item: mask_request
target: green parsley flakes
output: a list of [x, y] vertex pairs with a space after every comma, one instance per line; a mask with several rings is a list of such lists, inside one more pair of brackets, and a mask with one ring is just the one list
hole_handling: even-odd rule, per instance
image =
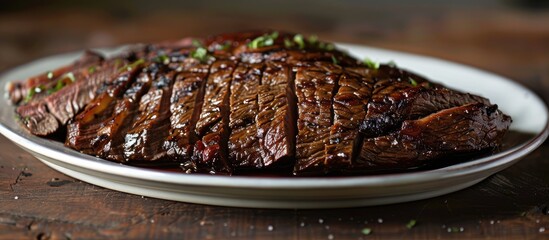
[[196, 39], [194, 39], [193, 38], [192, 43], [193, 46], [198, 48], [199, 47], [203, 47], [203, 45], [201, 41]]
[[406, 225], [406, 228], [411, 229], [417, 224], [417, 221], [414, 219], [410, 220]]
[[275, 40], [277, 39], [279, 34], [276, 31], [270, 34], [266, 34], [256, 38], [249, 43], [248, 42], [248, 47], [252, 49], [256, 49], [259, 48], [273, 45]]
[[339, 65], [339, 63], [338, 59], [334, 56], [332, 55], [331, 57], [332, 61], [335, 65]]
[[409, 76], [409, 81], [412, 86], [416, 87], [418, 85], [417, 81], [410, 77]]
[[297, 44], [300, 49], [304, 49], [305, 48], [305, 44], [303, 36], [300, 34], [298, 34], [294, 36], [293, 41]]
[[318, 36], [314, 35], [310, 35], [307, 40], [309, 44], [313, 45], [317, 43], [318, 41]]
[[96, 70], [96, 66], [90, 66], [88, 69], [88, 73], [91, 74], [93, 74]]
[[192, 51], [191, 50], [190, 56], [195, 59], [200, 61], [201, 62], [206, 62], [208, 59], [208, 52], [205, 48], [201, 47], [199, 47]]
[[65, 84], [63, 80], [64, 79], [59, 79], [58, 81], [57, 79], [57, 84], [52, 88], [47, 90], [47, 93], [50, 94], [51, 94], [58, 91], [65, 86]]
[[286, 38], [284, 40], [284, 44], [286, 48], [290, 48], [293, 47], [294, 44], [290, 39]]
[[365, 58], [363, 61], [363, 62], [368, 68], [373, 69], [379, 69], [380, 65], [379, 62], [375, 62], [368, 58]]
[[372, 229], [370, 228], [363, 228], [361, 232], [363, 233], [361, 234], [368, 235], [372, 233]]
[[43, 91], [44, 91], [45, 87], [42, 85], [40, 85], [37, 87], [30, 88], [26, 96], [23, 101], [25, 102], [23, 103], [29, 103], [27, 102], [31, 101], [35, 94], [39, 93]]
[[218, 50], [225, 51], [230, 49], [232, 45], [232, 42], [228, 41], [227, 41], [222, 44], [216, 44], [214, 47], [215, 50]]
[[170, 58], [166, 55], [160, 55], [156, 57], [152, 60], [154, 61], [165, 65], [170, 63]]
[[145, 63], [145, 60], [143, 59], [139, 59], [134, 62], [119, 69], [117, 70], [120, 72], [125, 71], [129, 71], [138, 66]]

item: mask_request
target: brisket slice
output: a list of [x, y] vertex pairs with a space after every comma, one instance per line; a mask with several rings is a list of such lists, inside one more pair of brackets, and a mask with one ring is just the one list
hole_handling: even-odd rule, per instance
[[115, 109], [117, 99], [121, 98], [125, 91], [135, 79], [142, 66], [138, 65], [130, 69], [116, 69], [109, 78], [113, 79], [104, 85], [105, 90], [87, 104], [84, 110], [74, 117], [74, 120], [67, 125], [67, 136], [65, 144], [67, 146], [87, 154], [98, 155], [97, 152], [104, 141], [105, 136], [97, 132], [104, 126], [106, 120], [110, 119]]
[[157, 69], [150, 65], [141, 72], [140, 72], [133, 84], [127, 89], [122, 98], [117, 99], [114, 107], [114, 111], [111, 117], [106, 119], [98, 130], [94, 146], [95, 154], [104, 158], [114, 161], [121, 162], [125, 162], [124, 149], [125, 134], [132, 125], [133, 121], [138, 113], [139, 102], [142, 96], [147, 92], [150, 87], [152, 82], [156, 77]]
[[74, 83], [64, 87], [52, 93], [46, 97], [32, 101], [25, 105], [19, 106], [16, 110], [26, 128], [33, 134], [41, 136], [45, 136], [53, 133], [63, 126], [93, 99], [96, 97], [98, 92], [104, 83], [108, 83], [113, 80], [113, 75], [116, 74], [123, 62], [123, 59], [113, 59], [102, 63], [92, 74], [87, 68], [85, 68], [73, 73]]
[[267, 62], [258, 91], [258, 98], [259, 112], [256, 119], [257, 131], [257, 135], [259, 140], [262, 156], [264, 166], [286, 166], [293, 163], [293, 159], [295, 156], [295, 137], [297, 133], [296, 124], [297, 120], [296, 97], [293, 89], [294, 87], [293, 75], [291, 67], [283, 63], [277, 62]]
[[333, 98], [333, 108], [334, 122], [330, 129], [329, 142], [325, 149], [326, 153], [326, 159], [324, 164], [328, 168], [328, 172], [335, 172], [347, 170], [352, 167], [352, 163], [354, 156], [358, 155], [360, 148], [361, 140], [358, 129], [363, 120], [366, 113], [364, 106], [366, 106], [371, 94], [373, 86], [373, 79], [356, 74], [352, 72], [348, 72], [341, 75], [337, 92]]
[[365, 139], [360, 155], [356, 161], [355, 170], [403, 169], [420, 166], [428, 161], [452, 154], [461, 154], [488, 149], [492, 149], [500, 146], [502, 138], [511, 122], [510, 118], [499, 111], [496, 105], [486, 105], [482, 103], [474, 103], [467, 105], [446, 109], [417, 120], [406, 120], [398, 131], [384, 136]]
[[373, 98], [368, 105], [368, 112], [361, 126], [361, 130], [366, 136], [371, 137], [377, 136], [394, 130], [400, 126], [404, 120], [416, 119], [441, 110], [464, 105], [470, 103], [479, 103], [490, 104], [487, 99], [477, 96], [448, 89], [440, 88], [439, 89], [427, 88], [417, 86], [398, 90], [387, 94], [382, 98]]
[[[31, 77], [24, 81], [12, 82], [7, 86], [7, 90], [12, 103], [17, 104], [22, 101], [26, 101], [33, 100], [39, 96], [46, 95], [48, 89], [55, 88], [59, 79], [64, 75], [73, 72], [78, 72], [84, 70], [95, 72], [96, 67], [100, 65], [104, 58], [101, 54], [91, 51], [85, 51], [81, 57], [72, 63], [47, 72], [42, 74]], [[31, 97], [29, 94], [30, 89], [39, 89], [44, 91], [38, 93], [34, 90], [35, 94]]]
[[169, 135], [163, 145], [163, 151], [166, 151], [167, 157], [173, 159], [184, 162], [186, 170], [195, 171], [196, 167], [191, 161], [193, 146], [199, 138], [195, 132], [195, 126], [200, 113], [204, 93], [203, 88], [209, 73], [209, 65], [201, 63], [195, 59], [188, 58], [178, 67], [181, 71], [176, 77], [172, 92], [170, 108], [171, 114], [170, 121], [171, 127]]
[[295, 90], [298, 100], [297, 104], [298, 114], [297, 125], [298, 131], [296, 145], [296, 162], [294, 170], [296, 174], [303, 174], [310, 173], [317, 174], [325, 171], [324, 161], [326, 157], [325, 146], [329, 144], [330, 128], [332, 125], [332, 97], [342, 70], [339, 66], [326, 62], [316, 62], [307, 67], [301, 67], [297, 68], [295, 79]]
[[205, 93], [200, 115], [196, 125], [195, 131], [200, 140], [195, 143], [193, 155], [193, 159], [198, 171], [211, 173], [228, 174], [232, 172], [231, 164], [228, 160], [228, 148], [227, 143], [230, 132], [229, 126], [229, 102], [231, 78], [234, 70], [237, 66], [237, 62], [229, 59], [220, 59], [212, 63], [207, 81], [205, 87]]
[[229, 159], [234, 169], [243, 168], [262, 168], [264, 164], [262, 158], [265, 154], [260, 146], [256, 122], [259, 112], [258, 95], [264, 64], [260, 63], [251, 64], [249, 63], [240, 63], [234, 71], [230, 88], [230, 108], [229, 125], [231, 132], [228, 143]]
[[170, 101], [174, 78], [176, 73], [172, 71], [166, 72], [160, 70], [151, 84], [149, 91], [143, 95], [139, 102], [138, 113], [137, 113], [130, 129], [125, 133], [123, 146], [124, 150], [125, 161], [132, 162], [135, 164], [146, 164], [146, 162], [158, 160], [165, 156], [166, 152], [161, 146], [168, 135], [170, 130]]

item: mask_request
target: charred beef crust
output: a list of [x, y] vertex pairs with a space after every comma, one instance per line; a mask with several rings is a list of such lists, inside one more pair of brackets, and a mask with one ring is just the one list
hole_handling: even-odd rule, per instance
[[467, 105], [446, 109], [417, 120], [406, 120], [398, 131], [385, 136], [365, 139], [359, 156], [356, 162], [354, 171], [365, 169], [373, 170], [378, 169], [403, 169], [420, 166], [427, 161], [454, 154], [463, 154], [486, 149], [492, 149], [500, 146], [503, 136], [511, 121], [510, 117], [503, 114], [498, 110], [496, 105], [486, 105], [482, 103], [473, 103]]
[[[166, 164], [180, 164], [184, 171], [217, 174], [236, 174], [253, 171], [275, 171], [283, 175], [365, 174], [376, 171], [407, 169], [429, 164], [449, 155], [474, 153], [498, 148], [512, 120], [484, 98], [450, 89], [390, 64], [370, 66], [334, 48], [331, 44], [288, 32], [252, 31], [211, 36], [202, 41], [189, 39], [134, 47], [129, 54], [108, 59], [89, 53], [73, 64], [10, 86], [10, 96], [13, 102], [21, 104], [16, 111], [27, 128], [35, 135], [49, 135], [68, 123], [66, 146], [113, 161], [136, 165], [162, 166]], [[23, 102], [23, 92], [37, 86], [44, 88], [56, 87], [56, 80], [70, 71], [77, 81], [66, 83], [54, 92], [42, 92]]]
[[179, 72], [175, 79], [170, 102], [170, 113], [171, 111], [170, 121], [171, 127], [169, 135], [163, 145], [163, 150], [166, 151], [166, 157], [172, 159], [183, 162], [188, 170], [197, 168], [191, 161], [193, 147], [198, 139], [195, 128], [201, 109], [204, 93], [204, 85], [208, 76], [209, 70], [209, 65], [192, 58], [186, 58], [180, 63], [176, 64], [175, 69], [179, 69]]

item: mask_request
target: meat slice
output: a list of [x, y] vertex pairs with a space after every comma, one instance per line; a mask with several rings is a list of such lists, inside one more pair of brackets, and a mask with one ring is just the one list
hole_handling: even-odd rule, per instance
[[368, 105], [368, 112], [362, 125], [361, 130], [366, 136], [371, 137], [378, 136], [389, 132], [399, 128], [404, 120], [412, 119], [416, 119], [444, 109], [460, 106], [471, 103], [482, 103], [488, 105], [489, 101], [484, 98], [443, 88], [438, 89], [416, 86], [414, 87], [408, 87], [403, 89], [388, 93], [382, 98], [373, 98]]
[[40, 96], [45, 96], [48, 94], [48, 90], [55, 89], [58, 85], [57, 81], [62, 81], [63, 76], [67, 74], [73, 74], [73, 72], [79, 72], [85, 70], [89, 72], [89, 74], [93, 73], [96, 69], [96, 67], [100, 65], [104, 58], [101, 54], [91, 51], [85, 51], [81, 57], [71, 64], [60, 67], [42, 74], [31, 77], [25, 81], [17, 82], [10, 82], [7, 88], [11, 102], [16, 104], [22, 101], [27, 102], [36, 99]]
[[211, 64], [210, 72], [205, 87], [204, 101], [202, 107], [202, 111], [196, 125], [195, 133], [201, 138], [196, 142], [193, 154], [193, 158], [198, 171], [204, 172], [225, 174], [229, 174], [233, 171], [228, 160], [228, 148], [227, 144], [229, 135], [229, 106], [230, 86], [232, 75], [234, 70], [237, 66], [237, 62], [229, 59], [220, 59]]
[[228, 143], [229, 159], [234, 168], [263, 168], [263, 163], [262, 158], [265, 154], [260, 147], [256, 122], [256, 118], [259, 112], [258, 99], [258, 92], [262, 75], [263, 67], [262, 63], [251, 64], [247, 63], [241, 63], [234, 71], [230, 88], [231, 92], [230, 101], [230, 110], [229, 125], [231, 132]]
[[180, 72], [176, 77], [170, 101], [170, 109], [171, 113], [170, 122], [171, 126], [170, 133], [163, 145], [163, 149], [167, 152], [167, 157], [184, 162], [185, 169], [193, 171], [197, 168], [191, 160], [193, 147], [198, 139], [195, 128], [200, 112], [202, 104], [204, 92], [203, 86], [206, 81], [209, 71], [209, 65], [201, 63], [197, 60], [192, 58], [188, 58], [184, 60], [183, 64], [179, 64]]
[[329, 144], [330, 128], [332, 125], [332, 99], [334, 90], [336, 90], [337, 81], [342, 71], [341, 67], [331, 63], [323, 62], [316, 62], [310, 66], [297, 69], [295, 80], [295, 89], [298, 101], [297, 105], [298, 113], [298, 118], [297, 122], [298, 132], [296, 146], [296, 162], [294, 171], [298, 174], [318, 174], [325, 171], [324, 163], [326, 156], [325, 145]]
[[125, 160], [129, 162], [134, 162], [138, 164], [145, 162], [155, 161], [163, 158], [166, 153], [162, 147], [164, 141], [168, 135], [170, 130], [170, 100], [175, 74], [175, 72], [164, 72], [161, 70], [151, 84], [149, 91], [141, 97], [139, 104], [138, 112], [134, 121], [130, 129], [125, 133], [124, 142], [124, 152]]
[[101, 155], [96, 153], [101, 146], [105, 136], [98, 133], [108, 119], [112, 116], [115, 109], [117, 99], [121, 98], [127, 88], [131, 85], [139, 71], [142, 69], [142, 63], [129, 68], [122, 68], [120, 72], [116, 71], [111, 77], [111, 83], [106, 84], [106, 89], [89, 103], [82, 112], [75, 116], [73, 121], [67, 125], [67, 137], [64, 145], [88, 154]]
[[98, 92], [103, 85], [109, 83], [114, 79], [113, 75], [117, 74], [125, 60], [117, 58], [107, 61], [100, 65], [92, 73], [88, 68], [81, 69], [73, 74], [74, 83], [60, 89], [43, 98], [18, 107], [16, 110], [26, 128], [33, 134], [41, 136], [45, 136], [53, 133], [57, 131], [59, 127], [64, 125], [92, 100], [96, 97]]
[[297, 133], [296, 125], [297, 119], [297, 97], [295, 96], [293, 75], [291, 67], [283, 63], [277, 62], [267, 62], [258, 91], [258, 98], [259, 112], [256, 119], [257, 130], [262, 156], [264, 166], [278, 167], [293, 164], [293, 159], [295, 156], [295, 137]]
[[157, 69], [153, 66], [149, 66], [138, 75], [134, 83], [127, 89], [122, 98], [116, 100], [112, 116], [108, 118], [99, 125], [101, 126], [97, 131], [97, 136], [93, 142], [94, 150], [96, 155], [117, 162], [125, 162], [124, 148], [125, 134], [131, 126], [138, 112], [139, 103], [142, 96], [147, 92], [150, 87], [152, 82], [156, 77]]
[[503, 135], [511, 122], [510, 118], [497, 109], [497, 105], [486, 105], [482, 103], [474, 103], [467, 105], [446, 109], [417, 120], [406, 120], [398, 131], [388, 135], [365, 139], [360, 155], [356, 162], [356, 170], [403, 169], [420, 166], [428, 161], [452, 154], [461, 154], [488, 149], [493, 149], [500, 145]]
[[361, 139], [359, 133], [358, 128], [362, 122], [366, 113], [365, 108], [371, 95], [373, 87], [373, 79], [349, 72], [341, 75], [337, 92], [333, 98], [333, 104], [334, 122], [330, 129], [329, 142], [325, 149], [326, 151], [326, 159], [324, 165], [329, 169], [328, 172], [341, 171], [351, 168], [352, 166], [353, 157], [357, 155], [360, 150]]

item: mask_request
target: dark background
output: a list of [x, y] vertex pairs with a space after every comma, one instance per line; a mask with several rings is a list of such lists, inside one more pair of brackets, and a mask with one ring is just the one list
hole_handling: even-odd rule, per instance
[[[0, 72], [41, 57], [88, 48], [109, 47], [138, 42], [151, 42], [192, 36], [201, 37], [222, 32], [266, 28], [287, 30], [307, 34], [316, 34], [322, 39], [366, 45], [433, 56], [478, 67], [512, 79], [530, 88], [548, 102], [549, 94], [549, 1], [489, 0], [438, 1], [434, 0], [408, 1], [401, 0], [373, 1], [346, 0], [342, 1], [315, 0], [303, 1], [224, 1], [220, 0], [200, 1], [10, 1], [0, 0]], [[439, 238], [473, 239], [482, 238], [507, 238], [516, 239], [549, 238], [549, 146], [547, 142], [517, 164], [468, 189], [436, 198], [386, 206], [330, 210], [275, 210], [228, 208], [182, 203], [141, 197], [100, 188], [66, 176], [47, 167], [0, 136], [0, 239], [156, 238], [191, 239], [221, 239], [234, 238], [287, 239], [310, 238], [316, 239]], [[413, 218], [418, 224], [409, 230], [404, 226]], [[364, 235], [361, 231], [365, 228], [372, 228], [372, 234]]]

